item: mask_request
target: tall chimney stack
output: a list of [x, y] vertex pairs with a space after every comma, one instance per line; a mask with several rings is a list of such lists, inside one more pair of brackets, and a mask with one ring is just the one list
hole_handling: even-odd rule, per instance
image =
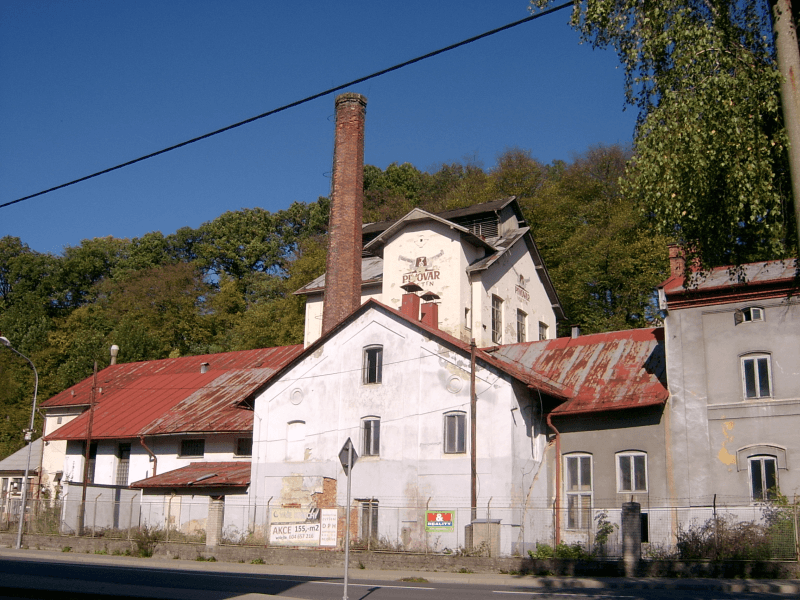
[[362, 223], [365, 115], [367, 100], [364, 96], [354, 93], [345, 93], [338, 96], [335, 101], [336, 112], [335, 137], [332, 176], [328, 252], [326, 269], [322, 331], [324, 335], [361, 304]]

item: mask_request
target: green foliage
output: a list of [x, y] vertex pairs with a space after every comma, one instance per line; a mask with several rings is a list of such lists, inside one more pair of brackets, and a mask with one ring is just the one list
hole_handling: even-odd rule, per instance
[[[669, 0], [652, 4], [627, 0], [585, 0], [576, 4], [571, 21], [584, 40], [599, 48], [614, 47], [625, 70], [625, 94], [627, 102], [640, 110], [634, 153], [623, 179], [622, 192], [628, 197], [642, 200], [644, 212], [658, 234], [678, 239], [686, 248], [689, 258], [699, 258], [706, 267], [754, 260], [784, 257], [797, 251], [786, 151], [786, 135], [781, 121], [779, 87], [781, 78], [776, 65], [768, 2], [706, 2], [702, 0]], [[546, 6], [550, 0], [534, 0], [534, 6]]]
[[604, 510], [598, 512], [594, 518], [596, 525], [593, 554], [601, 556], [605, 556], [605, 546], [613, 532], [618, 529], [618, 525], [610, 522], [608, 519], [608, 512]]
[[134, 530], [132, 540], [135, 546], [135, 555], [140, 557], [147, 558], [152, 557], [155, 551], [157, 544], [165, 540], [165, 530], [145, 524]]
[[592, 559], [592, 555], [585, 550], [580, 544], [576, 543], [572, 544], [560, 543], [554, 548], [548, 544], [536, 542], [536, 550], [528, 550], [529, 556], [533, 559], [549, 559], [554, 558], [558, 559], [581, 560], [588, 560]]
[[772, 557], [766, 527], [755, 522], [740, 521], [732, 515], [723, 515], [718, 517], [709, 519], [704, 524], [677, 530], [677, 547], [679, 558], [685, 560], [709, 559], [714, 560], [768, 560]]

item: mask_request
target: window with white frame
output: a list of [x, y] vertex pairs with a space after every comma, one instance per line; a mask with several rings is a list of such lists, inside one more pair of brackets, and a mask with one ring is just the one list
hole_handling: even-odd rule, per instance
[[734, 316], [736, 325], [747, 322], [751, 322], [764, 321], [764, 309], [760, 307], [747, 307], [743, 309], [735, 311]]
[[444, 452], [448, 454], [466, 453], [466, 414], [463, 412], [451, 412], [444, 415]]
[[567, 529], [587, 529], [591, 527], [592, 521], [591, 517], [592, 497], [592, 455], [580, 454], [578, 455], [569, 455], [564, 458], [566, 476], [565, 481], [567, 504]]
[[617, 488], [619, 493], [628, 492], [647, 492], [647, 453], [635, 451], [637, 452], [623, 452], [617, 454]]
[[767, 354], [750, 354], [745, 356], [741, 357], [741, 364], [744, 394], [745, 398], [750, 399], [768, 398], [772, 396], [771, 379], [771, 357]]
[[517, 309], [517, 342], [522, 343], [527, 341], [526, 330], [527, 332], [527, 315], [524, 311]]
[[363, 362], [363, 378], [362, 380], [364, 384], [378, 384], [382, 382], [382, 361], [383, 347], [378, 345], [364, 347]]
[[749, 464], [751, 488], [751, 497], [753, 501], [763, 501], [774, 500], [777, 496], [778, 486], [777, 463], [775, 456], [754, 456], [749, 458]]
[[372, 416], [362, 419], [362, 456], [379, 456], [380, 452], [380, 418]]
[[498, 344], [502, 342], [502, 310], [503, 302], [500, 297], [492, 295], [492, 311], [491, 315], [492, 335], [492, 341]]
[[540, 341], [547, 340], [548, 338], [548, 325], [543, 322], [539, 321], [539, 339]]

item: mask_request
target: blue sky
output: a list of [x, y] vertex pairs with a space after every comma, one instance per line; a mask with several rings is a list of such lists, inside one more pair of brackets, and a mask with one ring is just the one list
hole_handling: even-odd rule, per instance
[[[86, 1], [0, 0], [0, 204], [52, 187], [256, 115], [527, 16], [527, 0], [483, 0], [307, 2], [170, 0]], [[469, 159], [491, 168], [505, 148], [521, 147], [543, 162], [569, 158], [595, 144], [631, 143], [636, 113], [623, 107], [623, 75], [614, 52], [591, 50], [568, 25], [568, 9], [348, 89], [368, 96], [365, 162], [384, 168], [392, 162], [409, 162], [421, 169], [435, 169], [438, 164]], [[87, 238], [107, 236], [134, 238], [156, 229], [167, 235], [184, 226], [196, 227], [226, 211], [258, 206], [274, 212], [296, 201], [309, 202], [329, 193], [333, 140], [333, 94], [136, 165], [0, 210], [0, 236], [16, 235], [37, 251], [56, 253]]]

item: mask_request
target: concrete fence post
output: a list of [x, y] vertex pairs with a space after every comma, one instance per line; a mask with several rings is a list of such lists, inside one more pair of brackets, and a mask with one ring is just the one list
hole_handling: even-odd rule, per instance
[[622, 525], [623, 559], [625, 572], [625, 577], [632, 577], [636, 575], [641, 557], [641, 508], [639, 503], [634, 502], [622, 503], [622, 516], [621, 514]]
[[208, 512], [206, 536], [206, 547], [214, 547], [219, 545], [222, 537], [224, 514], [224, 496], [211, 496], [209, 501]]

